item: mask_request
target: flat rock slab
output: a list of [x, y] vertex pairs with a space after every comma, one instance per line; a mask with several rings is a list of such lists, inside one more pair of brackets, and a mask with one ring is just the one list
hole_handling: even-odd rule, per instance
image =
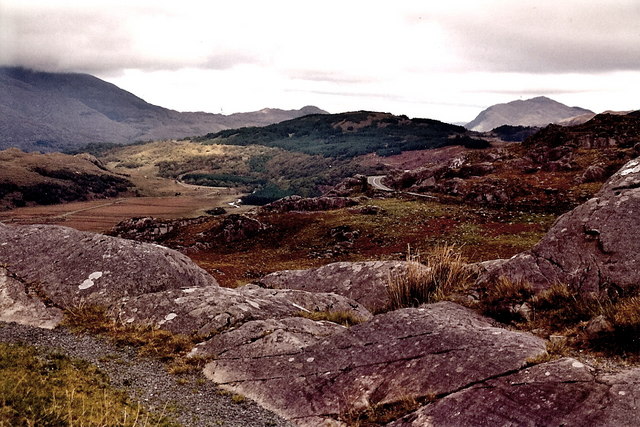
[[5, 268], [0, 267], [0, 321], [7, 322], [11, 322], [48, 329], [52, 329], [62, 321], [63, 314], [60, 309], [53, 307], [48, 307], [35, 295], [30, 292], [21, 281], [9, 274]]
[[260, 283], [268, 287], [284, 289], [296, 289], [314, 292], [333, 292], [354, 299], [372, 311], [377, 311], [387, 307], [389, 300], [387, 288], [390, 275], [402, 274], [410, 263], [401, 261], [373, 261], [371, 262], [344, 262], [332, 263], [319, 268], [303, 270], [288, 270], [272, 273], [260, 279]]
[[112, 314], [127, 323], [144, 324], [152, 324], [175, 333], [188, 334], [195, 334], [206, 337], [237, 326], [250, 321], [291, 317], [301, 312], [328, 311], [345, 311], [364, 320], [370, 319], [372, 315], [365, 308], [354, 301], [340, 295], [327, 293], [311, 293], [302, 291], [265, 289], [254, 285], [249, 285], [233, 289], [216, 286], [168, 290], [163, 292], [151, 293], [124, 299], [112, 309]]
[[629, 291], [637, 290], [640, 282], [640, 230], [638, 219], [640, 215], [640, 157], [629, 162], [607, 181], [595, 197], [560, 217], [540, 242], [530, 251], [522, 253], [508, 260], [494, 261], [483, 264], [484, 272], [479, 279], [480, 283], [495, 282], [501, 275], [513, 280], [526, 280], [539, 289], [544, 289], [556, 283], [566, 284], [584, 293], [605, 291], [610, 286]]
[[346, 327], [327, 321], [315, 321], [300, 317], [290, 317], [292, 318], [257, 320], [247, 322], [238, 327], [214, 336], [209, 340], [198, 344], [191, 353], [192, 356], [209, 356], [229, 358], [251, 358], [300, 353], [302, 349], [319, 342], [327, 337], [344, 331]]
[[403, 309], [377, 316], [371, 321], [352, 327], [312, 345], [293, 355], [226, 357], [222, 354], [205, 368], [205, 374], [214, 381], [251, 398], [263, 406], [300, 425], [317, 425], [320, 419], [330, 422], [349, 412], [364, 409], [372, 405], [395, 402], [410, 397], [418, 398], [457, 391], [478, 382], [521, 369], [529, 358], [545, 352], [545, 341], [529, 334], [514, 332], [495, 326], [487, 319], [470, 310], [449, 302], [444, 302], [411, 309]]
[[466, 389], [449, 395], [416, 411], [391, 425], [395, 427], [423, 426], [427, 425], [448, 426], [583, 426], [589, 425], [608, 426], [637, 426], [640, 413], [638, 398], [640, 394], [640, 369], [636, 368], [614, 375], [598, 376], [594, 369], [570, 358], [542, 364], [522, 370], [516, 373], [482, 382]]
[[48, 225], [9, 226], [0, 224], [0, 263], [24, 282], [37, 287], [39, 293], [60, 307], [68, 307], [84, 299], [103, 305], [109, 305], [123, 297], [172, 289], [208, 286], [217, 286], [215, 279], [179, 252], [157, 245], [142, 243], [93, 233], [81, 232], [67, 227]]

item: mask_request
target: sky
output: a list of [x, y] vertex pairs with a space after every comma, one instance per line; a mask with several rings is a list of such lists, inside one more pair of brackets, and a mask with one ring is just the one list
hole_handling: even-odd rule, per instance
[[333, 113], [358, 110], [374, 110], [454, 122], [468, 122], [489, 105], [544, 95], [568, 105], [588, 108], [594, 111], [640, 109], [640, 0], [449, 0], [440, 2], [405, 0], [390, 1], [332, 0], [313, 2], [278, 0], [171, 1], [159, 0], [0, 0], [0, 65], [18, 65], [45, 71], [90, 73], [131, 92], [149, 102], [180, 111], [202, 111], [227, 114], [270, 108], [296, 109], [311, 104]]

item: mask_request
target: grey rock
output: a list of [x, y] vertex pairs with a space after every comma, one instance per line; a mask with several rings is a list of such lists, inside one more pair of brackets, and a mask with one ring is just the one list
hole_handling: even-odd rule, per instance
[[215, 279], [185, 256], [173, 250], [157, 245], [137, 242], [93, 233], [81, 232], [71, 228], [49, 225], [9, 226], [0, 224], [0, 263], [5, 265], [7, 270], [38, 291], [39, 295], [47, 298], [56, 305], [63, 308], [74, 305], [83, 300], [102, 305], [108, 306], [126, 296], [132, 296], [172, 289], [208, 286], [217, 286]]
[[610, 321], [606, 319], [606, 317], [602, 315], [599, 315], [589, 321], [586, 325], [584, 331], [588, 338], [586, 339], [593, 340], [600, 338], [605, 334], [613, 332], [614, 328]]
[[234, 289], [215, 286], [167, 290], [163, 292], [149, 293], [124, 299], [112, 308], [112, 314], [126, 323], [139, 324], [152, 324], [175, 333], [196, 335], [207, 337], [250, 321], [291, 317], [302, 311], [310, 312], [319, 311], [346, 311], [364, 320], [371, 318], [371, 313], [354, 301], [339, 295], [326, 293], [312, 293], [294, 290], [263, 289], [253, 284]]
[[509, 260], [484, 264], [485, 270], [479, 277], [480, 284], [494, 281], [502, 275], [512, 280], [526, 280], [540, 290], [557, 283], [564, 283], [583, 293], [597, 293], [613, 290], [634, 291], [640, 282], [640, 271], [637, 267], [640, 262], [640, 228], [637, 223], [640, 210], [640, 157], [629, 162], [608, 180], [595, 197], [560, 217], [545, 236], [532, 250], [517, 255]]
[[408, 263], [400, 261], [374, 261], [370, 262], [344, 262], [332, 263], [316, 269], [300, 270], [288, 270], [272, 273], [259, 280], [264, 286], [281, 289], [297, 289], [312, 292], [333, 292], [355, 300], [372, 311], [377, 311], [386, 307], [389, 302], [387, 287], [390, 275], [395, 274], [400, 274], [407, 269]]
[[238, 327], [214, 336], [210, 339], [197, 345], [190, 355], [232, 358], [249, 357], [253, 358], [298, 353], [304, 348], [316, 343], [329, 336], [344, 331], [346, 327], [327, 321], [315, 321], [301, 317], [290, 317], [292, 318], [257, 320], [247, 322]]
[[630, 426], [637, 425], [639, 407], [636, 402], [640, 392], [640, 369], [636, 368], [613, 375], [599, 376], [594, 369], [574, 359], [567, 358], [530, 367], [510, 375], [485, 381], [463, 390], [446, 396], [435, 402], [427, 405], [391, 425], [397, 427], [434, 425], [443, 426], [511, 426], [520, 425], [524, 426], [557, 425], [576, 426], [593, 425]]
[[389, 403], [406, 398], [416, 398], [453, 392], [476, 383], [523, 368], [527, 359], [546, 352], [544, 341], [530, 334], [514, 332], [495, 326], [487, 319], [470, 310], [449, 302], [444, 302], [412, 309], [403, 309], [377, 316], [371, 321], [352, 327], [305, 348], [299, 353], [291, 355], [241, 357], [221, 355], [205, 367], [205, 374], [211, 379], [229, 389], [245, 395], [269, 409], [299, 425], [319, 425], [320, 421], [335, 422], [342, 414], [367, 408], [372, 405]]
[[62, 320], [63, 314], [60, 309], [53, 307], [48, 307], [36, 296], [30, 294], [23, 283], [10, 275], [5, 268], [0, 267], [0, 321], [7, 322], [13, 322], [25, 325], [49, 329], [56, 327]]

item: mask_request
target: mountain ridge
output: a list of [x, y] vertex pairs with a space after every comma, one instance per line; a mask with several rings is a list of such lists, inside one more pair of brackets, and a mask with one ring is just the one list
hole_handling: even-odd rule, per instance
[[0, 149], [15, 147], [30, 151], [42, 151], [46, 152], [73, 148], [91, 143], [109, 142], [114, 143], [128, 143], [138, 141], [186, 137], [231, 128], [250, 126], [262, 126], [308, 114], [321, 114], [326, 112], [316, 107], [306, 106], [298, 110], [285, 110], [274, 108], [266, 108], [259, 111], [226, 115], [201, 112], [180, 112], [151, 104], [131, 93], [89, 74], [73, 73], [52, 73], [32, 70], [20, 67], [0, 67]]
[[475, 119], [465, 125], [466, 129], [482, 132], [486, 132], [503, 125], [511, 125], [534, 126], [541, 127], [577, 116], [587, 114], [595, 114], [591, 111], [580, 107], [571, 107], [544, 96], [540, 96], [524, 100], [517, 100], [506, 103], [496, 104], [491, 106], [479, 113]]

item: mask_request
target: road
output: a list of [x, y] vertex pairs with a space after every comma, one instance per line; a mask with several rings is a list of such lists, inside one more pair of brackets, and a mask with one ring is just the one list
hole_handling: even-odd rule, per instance
[[394, 192], [395, 190], [383, 184], [382, 181], [386, 176], [387, 175], [384, 175], [380, 176], [371, 176], [367, 177], [367, 181], [369, 185], [371, 185], [374, 189], [387, 192]]
[[[383, 184], [382, 181], [387, 175], [382, 175], [380, 176], [368, 176], [367, 179], [368, 184], [372, 186], [374, 189], [386, 192], [395, 192], [397, 191]], [[398, 192], [414, 196], [425, 198], [433, 199], [437, 200], [437, 197], [432, 196], [418, 193], [398, 191]]]

